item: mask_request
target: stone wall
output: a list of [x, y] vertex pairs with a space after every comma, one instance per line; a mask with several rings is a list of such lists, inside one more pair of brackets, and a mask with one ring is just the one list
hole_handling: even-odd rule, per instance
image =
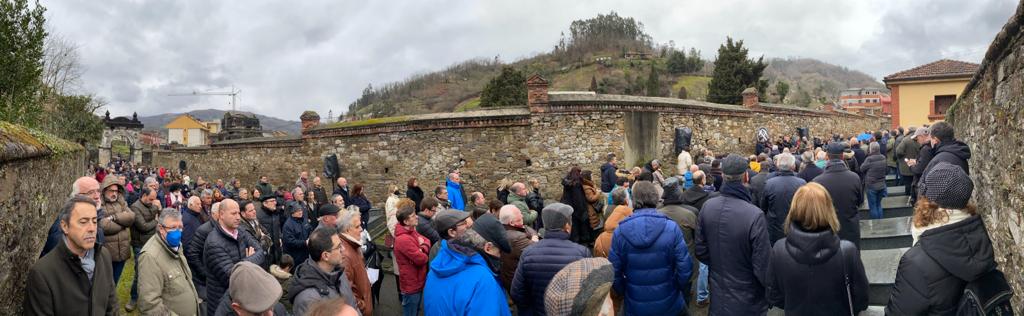
[[49, 229], [61, 207], [70, 194], [73, 181], [85, 172], [87, 165], [85, 152], [82, 147], [59, 139], [53, 136], [36, 132], [5, 122], [0, 122], [0, 210], [5, 218], [0, 223], [0, 246], [2, 250], [0, 257], [0, 309], [0, 315], [21, 315], [25, 283], [29, 268], [38, 258]]
[[[773, 135], [795, 132], [795, 127], [809, 127], [813, 136], [827, 136], [834, 132], [850, 134], [856, 131], [873, 130], [887, 123], [884, 119], [841, 112], [824, 112], [765, 104], [754, 108], [677, 99], [585, 94], [552, 94], [542, 104], [502, 109], [393, 118], [370, 124], [348, 122], [308, 129], [300, 137], [222, 142], [211, 146], [153, 152], [155, 164], [175, 168], [180, 160], [187, 160], [190, 175], [213, 179], [239, 178], [245, 186], [251, 187], [261, 175], [268, 175], [273, 185], [292, 184], [302, 169], [314, 175], [322, 174], [324, 156], [338, 154], [343, 176], [350, 179], [349, 184], [364, 183], [370, 200], [377, 205], [383, 202], [388, 184], [397, 184], [403, 191], [407, 178], [416, 177], [426, 192], [443, 183], [445, 172], [457, 167], [461, 169], [467, 192], [480, 191], [493, 198], [498, 181], [504, 178], [523, 181], [530, 177], [538, 178], [545, 198], [558, 199], [561, 195], [560, 180], [572, 165], [598, 173], [607, 153], [612, 152], [622, 155], [626, 146], [626, 113], [637, 112], [656, 113], [658, 126], [633, 126], [642, 129], [654, 128], [658, 131], [654, 155], [667, 166], [675, 165], [676, 160], [672, 145], [675, 127], [687, 126], [694, 130], [694, 139], [720, 153], [731, 152], [749, 154], [753, 152], [754, 131], [759, 127], [767, 127]], [[666, 174], [675, 173], [675, 168], [666, 168]]]
[[957, 137], [971, 146], [970, 172], [975, 182], [974, 200], [983, 216], [995, 250], [996, 260], [1014, 288], [1015, 294], [1013, 300], [1018, 313], [1024, 314], [1024, 164], [1021, 157], [1024, 153], [1024, 140], [1020, 137], [1024, 132], [1024, 39], [1021, 27], [1024, 6], [1021, 6], [992, 43], [978, 72], [965, 89], [961, 98], [951, 111], [950, 119], [955, 126]]

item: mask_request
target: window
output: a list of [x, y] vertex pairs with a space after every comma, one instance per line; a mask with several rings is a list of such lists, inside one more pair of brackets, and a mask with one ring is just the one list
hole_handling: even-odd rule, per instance
[[934, 96], [934, 106], [932, 114], [939, 115], [944, 115], [949, 108], [956, 100], [956, 95], [943, 95], [939, 96]]

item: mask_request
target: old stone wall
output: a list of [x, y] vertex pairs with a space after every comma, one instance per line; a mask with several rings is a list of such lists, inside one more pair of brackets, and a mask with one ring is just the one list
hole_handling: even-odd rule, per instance
[[[812, 136], [877, 129], [885, 121], [876, 117], [768, 106], [756, 109], [686, 100], [598, 95], [570, 96], [551, 94], [550, 104], [532, 108], [512, 108], [452, 114], [436, 114], [398, 119], [377, 124], [321, 126], [304, 132], [302, 138], [276, 139], [219, 143], [206, 147], [156, 152], [152, 155], [157, 165], [176, 168], [179, 160], [187, 160], [191, 177], [202, 176], [207, 179], [239, 178], [245, 186], [251, 187], [260, 175], [268, 175], [273, 185], [292, 184], [302, 169], [316, 175], [322, 174], [324, 157], [337, 153], [344, 177], [353, 185], [362, 182], [371, 201], [378, 205], [385, 200], [387, 184], [395, 184], [404, 192], [406, 179], [417, 177], [424, 192], [431, 192], [435, 186], [443, 184], [446, 172], [457, 167], [462, 171], [467, 193], [480, 191], [493, 198], [499, 180], [505, 178], [524, 182], [530, 177], [539, 179], [545, 199], [558, 199], [561, 195], [560, 180], [574, 164], [594, 172], [594, 181], [599, 181], [599, 170], [607, 153], [612, 152], [622, 155], [626, 144], [626, 113], [635, 112], [657, 113], [656, 126], [635, 126], [657, 130], [656, 155], [667, 166], [674, 165], [676, 160], [672, 147], [675, 127], [688, 126], [694, 130], [694, 141], [707, 142], [708, 146], [719, 153], [732, 152], [748, 154], [753, 152], [754, 131], [759, 127], [768, 127], [773, 135], [795, 132], [795, 127], [810, 127]], [[675, 173], [674, 168], [666, 168], [666, 175]]]
[[949, 118], [954, 124], [957, 137], [971, 146], [970, 173], [974, 179], [975, 187], [973, 197], [984, 220], [995, 250], [996, 260], [1013, 287], [1015, 294], [1013, 300], [1018, 313], [1024, 314], [1024, 160], [1024, 140], [1020, 137], [1024, 132], [1024, 39], [1021, 27], [1023, 5], [998, 35], [988, 51], [978, 73], [969, 84], [953, 109]]
[[87, 170], [86, 154], [82, 147], [59, 139], [53, 136], [36, 132], [5, 122], [0, 122], [0, 210], [5, 218], [0, 223], [0, 267], [0, 315], [20, 315], [28, 270], [38, 258], [50, 227], [64, 202], [68, 199], [73, 181]]

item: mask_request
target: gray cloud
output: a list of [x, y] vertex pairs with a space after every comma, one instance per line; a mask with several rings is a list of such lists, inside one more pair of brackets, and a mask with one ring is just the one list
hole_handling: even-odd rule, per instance
[[433, 1], [142, 1], [117, 0], [99, 3], [76, 1], [47, 1], [50, 29], [79, 44], [85, 68], [83, 89], [108, 99], [112, 115], [125, 115], [137, 110], [142, 115], [206, 108], [228, 109], [229, 97], [170, 97], [166, 94], [211, 90], [241, 89], [241, 109], [293, 120], [305, 109], [341, 114], [369, 82], [375, 85], [401, 80], [411, 75], [436, 70], [467, 59], [500, 57], [507, 61], [548, 51], [571, 21], [613, 11], [639, 19], [658, 43], [675, 42], [677, 47], [697, 47], [710, 59], [726, 36], [743, 39], [753, 54], [769, 57], [809, 57], [863, 71], [879, 79], [888, 74], [942, 58], [979, 62], [989, 43], [1014, 10], [1016, 3], [1009, 0], [867, 1], [742, 1], [637, 3], [632, 1], [553, 2], [532, 0], [495, 2]]

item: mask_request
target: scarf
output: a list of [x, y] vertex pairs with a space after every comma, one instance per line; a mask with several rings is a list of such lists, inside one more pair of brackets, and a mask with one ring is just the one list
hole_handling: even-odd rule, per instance
[[752, 197], [748, 189], [742, 182], [724, 182], [719, 192], [723, 195], [743, 200], [749, 203], [752, 201]]

